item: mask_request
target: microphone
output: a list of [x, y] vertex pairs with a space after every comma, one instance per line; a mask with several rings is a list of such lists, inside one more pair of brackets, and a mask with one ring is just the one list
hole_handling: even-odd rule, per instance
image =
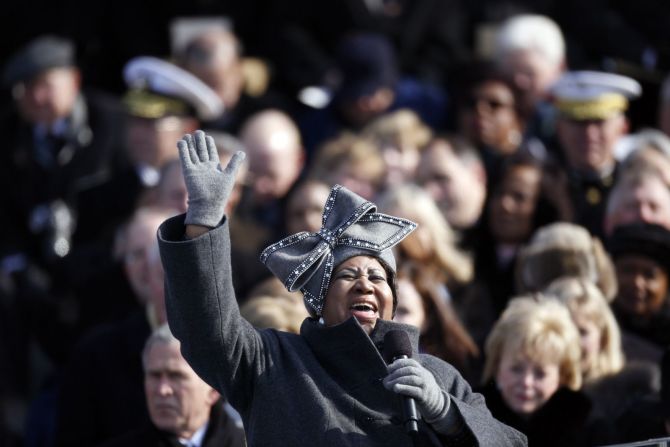
[[[391, 364], [396, 360], [410, 358], [412, 353], [412, 349], [408, 334], [404, 331], [400, 330], [391, 330], [385, 334], [383, 354], [387, 364]], [[410, 397], [400, 395], [403, 419], [403, 423], [408, 434], [413, 435], [418, 434], [418, 422], [419, 418], [417, 412], [415, 400]]]

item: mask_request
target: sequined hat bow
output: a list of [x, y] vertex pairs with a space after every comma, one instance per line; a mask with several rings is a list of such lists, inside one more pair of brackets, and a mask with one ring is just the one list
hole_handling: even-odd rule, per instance
[[268, 247], [262, 252], [260, 260], [280, 279], [289, 291], [302, 290], [306, 305], [312, 313], [320, 316], [333, 268], [344, 260], [357, 255], [370, 255], [381, 259], [395, 271], [395, 261], [390, 249], [416, 228], [416, 224], [410, 221], [376, 212], [375, 205], [340, 185], [336, 185], [332, 189], [325, 204], [322, 220], [322, 226], [318, 233], [301, 232], [288, 237]]

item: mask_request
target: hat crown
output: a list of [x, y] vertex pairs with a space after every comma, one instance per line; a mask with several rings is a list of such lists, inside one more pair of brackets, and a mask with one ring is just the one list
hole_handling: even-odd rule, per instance
[[580, 121], [589, 120], [604, 120], [617, 116], [628, 108], [629, 99], [638, 97], [641, 93], [641, 85], [633, 79], [625, 76], [611, 73], [591, 71], [572, 71], [564, 74], [551, 88], [555, 106], [562, 115], [571, 119]]
[[5, 66], [3, 77], [4, 84], [10, 86], [18, 82], [26, 81], [45, 71], [53, 68], [75, 66], [75, 50], [74, 43], [68, 39], [54, 35], [44, 35], [34, 39], [28, 43], [12, 56]]
[[622, 95], [627, 98], [635, 98], [641, 94], [641, 86], [637, 81], [629, 77], [612, 73], [585, 70], [581, 71], [573, 71], [565, 73], [554, 85], [551, 89], [555, 97], [563, 99], [582, 100], [588, 100], [597, 98], [602, 95], [612, 93]]

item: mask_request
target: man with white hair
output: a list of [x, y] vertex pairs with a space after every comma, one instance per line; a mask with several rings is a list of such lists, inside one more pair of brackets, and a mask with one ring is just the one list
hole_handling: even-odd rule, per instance
[[546, 99], [549, 89], [553, 83], [557, 81], [566, 68], [565, 42], [561, 30], [553, 20], [545, 16], [532, 14], [523, 14], [510, 17], [500, 26], [495, 37], [494, 56], [495, 61], [508, 73], [522, 94], [522, 100], [529, 111], [535, 109], [538, 103]]
[[662, 173], [649, 167], [642, 166], [624, 173], [617, 181], [609, 195], [604, 222], [605, 231], [607, 235], [611, 235], [617, 227], [628, 224], [637, 223], [648, 223], [660, 225], [670, 230], [670, 188], [663, 177]]

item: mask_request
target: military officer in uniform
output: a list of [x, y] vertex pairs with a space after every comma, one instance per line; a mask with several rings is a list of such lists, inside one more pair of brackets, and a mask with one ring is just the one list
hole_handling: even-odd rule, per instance
[[569, 185], [577, 223], [585, 226], [594, 236], [603, 237], [603, 219], [607, 197], [616, 177], [618, 164], [615, 155], [615, 147], [628, 132], [629, 124], [625, 114], [630, 99], [638, 97], [641, 93], [640, 83], [631, 78], [611, 73], [588, 71], [575, 71], [564, 74], [552, 88], [554, 104], [558, 112], [557, 125], [557, 135], [561, 150], [561, 154], [569, 180]]

